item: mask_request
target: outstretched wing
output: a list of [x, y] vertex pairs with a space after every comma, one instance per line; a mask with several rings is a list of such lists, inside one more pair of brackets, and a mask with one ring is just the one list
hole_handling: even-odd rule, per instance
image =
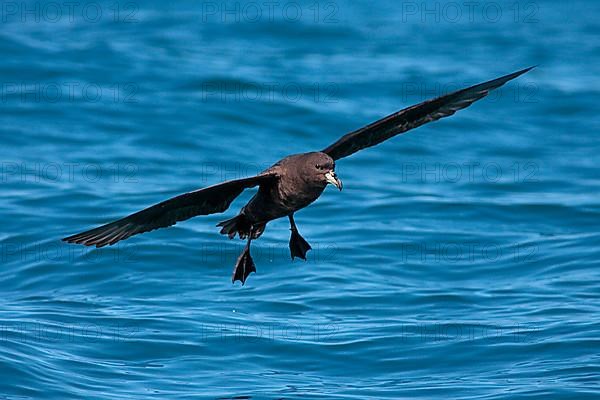
[[172, 226], [178, 222], [197, 216], [223, 212], [227, 209], [235, 198], [241, 194], [244, 189], [273, 182], [277, 179], [277, 175], [273, 173], [268, 173], [249, 178], [229, 181], [180, 195], [103, 226], [62, 239], [63, 241], [91, 246], [102, 247], [106, 245], [112, 245], [131, 236], [161, 228]]
[[452, 115], [458, 110], [466, 108], [476, 101], [486, 96], [490, 91], [503, 85], [507, 82], [529, 71], [535, 67], [531, 67], [502, 77], [464, 89], [406, 108], [353, 132], [347, 134], [322, 151], [330, 156], [335, 160], [348, 156], [362, 149], [376, 145], [390, 138], [432, 121]]

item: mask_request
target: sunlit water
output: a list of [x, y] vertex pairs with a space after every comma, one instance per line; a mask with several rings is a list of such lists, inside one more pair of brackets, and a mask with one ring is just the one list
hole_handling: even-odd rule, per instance
[[[599, 219], [598, 127], [600, 5], [591, 1], [499, 2], [474, 5], [381, 1], [374, 5], [339, 2], [240, 3], [156, 2], [80, 3], [71, 11], [64, 4], [3, 2], [0, 73], [2, 77], [0, 242], [2, 301], [0, 317], [0, 393], [2, 398], [401, 398], [596, 398], [599, 394]], [[405, 106], [534, 64], [541, 66], [467, 110], [339, 162], [337, 170], [346, 187], [341, 193], [330, 187], [315, 204], [295, 216], [301, 233], [314, 246], [307, 262], [289, 260], [289, 224], [284, 220], [272, 222], [252, 250], [258, 269], [243, 286], [230, 284], [231, 269], [244, 243], [219, 236], [215, 223], [235, 214], [253, 192], [244, 193], [226, 214], [201, 217], [100, 250], [64, 244], [59, 238], [115, 219], [184, 191], [256, 173], [287, 154], [322, 149], [343, 134]]]

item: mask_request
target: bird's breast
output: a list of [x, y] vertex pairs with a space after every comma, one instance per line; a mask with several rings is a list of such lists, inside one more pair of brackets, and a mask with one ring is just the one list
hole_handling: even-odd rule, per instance
[[250, 216], [256, 221], [268, 221], [286, 216], [309, 205], [317, 199], [322, 193], [325, 187], [320, 185], [311, 185], [299, 179], [282, 179], [268, 190], [260, 190], [250, 201], [244, 208], [244, 213]]
[[297, 177], [296, 178], [287, 180], [283, 179], [278, 183], [275, 197], [277, 197], [281, 203], [285, 204], [288, 209], [297, 210], [307, 206], [316, 200], [322, 193], [326, 185], [311, 184]]

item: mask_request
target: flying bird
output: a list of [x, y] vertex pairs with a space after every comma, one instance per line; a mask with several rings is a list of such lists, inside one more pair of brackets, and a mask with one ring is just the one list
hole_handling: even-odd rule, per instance
[[291, 231], [289, 246], [292, 260], [297, 257], [306, 261], [306, 255], [312, 246], [300, 235], [294, 219], [295, 212], [311, 204], [321, 195], [329, 183], [342, 191], [342, 182], [335, 173], [336, 161], [427, 123], [452, 115], [457, 111], [465, 108], [507, 82], [535, 68], [530, 67], [499, 78], [444, 95], [401, 110], [344, 136], [323, 150], [287, 156], [256, 176], [224, 182], [177, 196], [105, 225], [61, 239], [67, 242], [99, 247], [113, 245], [134, 235], [174, 225], [178, 222], [197, 216], [225, 212], [236, 197], [246, 189], [258, 186], [257, 192], [235, 217], [221, 222], [216, 226], [221, 227], [220, 233], [232, 239], [236, 236], [247, 240], [244, 250], [237, 259], [232, 275], [232, 282], [240, 281], [244, 284], [249, 274], [256, 271], [250, 252], [251, 242], [262, 235], [268, 222], [286, 216], [289, 220]]

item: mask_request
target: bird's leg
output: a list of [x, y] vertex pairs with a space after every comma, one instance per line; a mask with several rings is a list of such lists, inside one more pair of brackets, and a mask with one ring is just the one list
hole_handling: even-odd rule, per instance
[[238, 280], [244, 285], [247, 278], [252, 272], [256, 272], [255, 265], [250, 254], [250, 245], [253, 238], [254, 230], [253, 226], [251, 226], [247, 237], [248, 237], [246, 245], [243, 251], [238, 258], [235, 265], [232, 276], [232, 283]]
[[294, 219], [293, 214], [290, 214], [289, 216], [291, 235], [289, 244], [291, 255], [292, 261], [296, 256], [306, 261], [306, 254], [311, 248], [310, 244], [300, 235], [296, 226]]

